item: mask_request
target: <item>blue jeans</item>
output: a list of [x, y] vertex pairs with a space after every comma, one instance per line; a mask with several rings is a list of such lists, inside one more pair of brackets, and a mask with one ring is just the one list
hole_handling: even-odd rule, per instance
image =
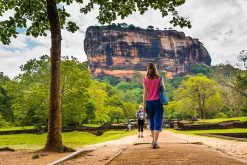
[[146, 109], [148, 116], [150, 130], [153, 131], [155, 130], [162, 131], [163, 120], [164, 108], [162, 104], [161, 105], [160, 100], [153, 100], [151, 101], [146, 101]]

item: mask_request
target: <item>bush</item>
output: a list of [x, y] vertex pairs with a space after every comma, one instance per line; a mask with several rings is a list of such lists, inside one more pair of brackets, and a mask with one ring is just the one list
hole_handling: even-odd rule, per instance
[[104, 114], [103, 115], [98, 118], [98, 119], [100, 122], [101, 123], [106, 124], [104, 123], [108, 123], [112, 120], [111, 119], [108, 115]]
[[0, 113], [0, 127], [8, 127], [9, 125], [9, 123], [5, 121], [5, 120]]
[[228, 115], [222, 112], [221, 112], [217, 114], [216, 117], [217, 118], [228, 118]]
[[191, 67], [191, 72], [194, 74], [200, 74], [200, 73], [205, 75], [209, 75], [211, 72], [210, 66], [209, 68], [208, 66], [201, 64], [193, 64]]

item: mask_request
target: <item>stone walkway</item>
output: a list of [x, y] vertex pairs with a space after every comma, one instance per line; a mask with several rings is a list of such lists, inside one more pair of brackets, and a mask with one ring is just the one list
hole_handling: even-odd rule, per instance
[[[121, 139], [98, 144], [93, 146], [95, 150], [91, 152], [85, 152], [74, 158], [60, 164], [90, 164], [97, 165], [108, 164], [112, 165], [133, 164], [151, 164], [184, 165], [188, 164], [193, 165], [208, 165], [206, 164], [215, 165], [242, 165], [247, 164], [244, 157], [243, 158], [244, 153], [242, 153], [242, 157], [236, 156], [243, 151], [239, 145], [247, 145], [246, 141], [238, 143], [238, 142], [213, 138], [197, 136], [177, 134], [167, 131], [162, 132], [160, 136], [160, 148], [156, 150], [153, 150], [150, 143], [151, 139], [149, 131], [145, 131], [145, 138], [141, 139], [138, 139], [137, 136], [129, 136]], [[233, 150], [230, 146], [230, 150], [223, 150], [218, 148], [226, 146], [229, 147], [228, 142], [233, 146], [235, 145], [238, 147]], [[231, 150], [235, 153], [229, 154]], [[211, 144], [219, 144], [217, 146]], [[243, 152], [247, 152], [245, 150]]]
[[242, 165], [247, 164], [246, 162], [235, 159], [211, 147], [205, 146], [203, 142], [199, 141], [192, 141], [192, 140], [188, 142], [186, 139], [178, 138], [180, 134], [174, 134], [168, 131], [166, 131], [161, 134], [160, 139], [160, 148], [156, 150], [152, 149], [151, 145], [146, 143], [151, 141], [150, 137], [145, 138], [135, 145], [127, 147], [120, 155], [115, 158], [108, 164], [113, 165], [121, 165], [123, 161], [126, 164], [136, 165], [139, 164], [156, 165], [160, 164], [165, 165]]

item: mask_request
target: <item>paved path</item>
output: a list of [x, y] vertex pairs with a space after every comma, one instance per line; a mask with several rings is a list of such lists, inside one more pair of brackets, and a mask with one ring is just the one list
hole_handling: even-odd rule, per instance
[[247, 163], [242, 162], [226, 155], [225, 154], [207, 146], [203, 145], [203, 143], [199, 141], [196, 141], [188, 143], [187, 140], [182, 139], [175, 136], [171, 133], [167, 132], [163, 132], [160, 137], [160, 148], [156, 150], [152, 149], [151, 145], [146, 143], [151, 141], [151, 137], [147, 137], [141, 140], [135, 145], [127, 147], [123, 152], [109, 163], [111, 165], [121, 165], [123, 161], [125, 164], [129, 164], [133, 165], [137, 164], [158, 165], [162, 164], [163, 165], [223, 165], [242, 165]]
[[[121, 165], [125, 164], [130, 165], [140, 164], [167, 165], [206, 165], [243, 165], [247, 163], [238, 159], [235, 159], [222, 152], [208, 145], [204, 145], [205, 143], [201, 141], [200, 137], [196, 136], [193, 141], [193, 136], [176, 134], [166, 131], [161, 133], [159, 141], [160, 148], [156, 150], [152, 149], [150, 142], [151, 142], [151, 139], [149, 131], [145, 131], [145, 138], [141, 139], [138, 139], [137, 136], [131, 136], [127, 137], [117, 140], [104, 143], [98, 144], [94, 151], [90, 152], [86, 152], [79, 155], [74, 159], [69, 160], [61, 164], [87, 164], [100, 165], [104, 164], [115, 165]], [[214, 141], [215, 138], [205, 138], [209, 141]], [[236, 142], [229, 141], [233, 143]]]

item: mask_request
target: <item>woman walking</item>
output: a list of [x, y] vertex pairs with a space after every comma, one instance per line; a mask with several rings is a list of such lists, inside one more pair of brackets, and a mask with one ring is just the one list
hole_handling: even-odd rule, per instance
[[143, 106], [141, 105], [140, 105], [138, 111], [137, 109], [136, 115], [138, 122], [138, 138], [144, 138], [143, 134], [143, 130], [145, 119], [145, 114], [143, 110]]
[[152, 145], [153, 149], [155, 149], [159, 148], [157, 141], [158, 141], [159, 134], [162, 130], [163, 116], [164, 110], [163, 106], [160, 101], [159, 93], [159, 89], [160, 83], [161, 81], [164, 90], [165, 90], [165, 86], [161, 78], [158, 74], [155, 64], [151, 63], [149, 63], [147, 70], [147, 74], [143, 81], [144, 93], [143, 98], [144, 112], [148, 114], [149, 125], [153, 140], [152, 141]]

